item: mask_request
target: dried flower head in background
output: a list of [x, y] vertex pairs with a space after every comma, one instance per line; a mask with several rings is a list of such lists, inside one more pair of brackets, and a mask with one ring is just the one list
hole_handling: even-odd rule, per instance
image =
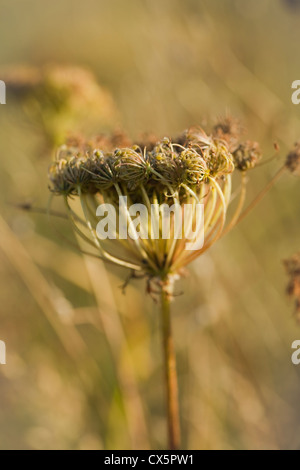
[[51, 147], [63, 144], [69, 132], [76, 132], [100, 128], [109, 129], [116, 120], [117, 112], [111, 95], [99, 85], [93, 73], [81, 67], [56, 65], [46, 65], [42, 67], [17, 66], [8, 68], [2, 72], [2, 76], [7, 86], [8, 93], [22, 104], [24, 110], [34, 125], [42, 130], [48, 142]]
[[213, 135], [216, 137], [226, 141], [230, 150], [234, 151], [237, 147], [241, 137], [244, 132], [243, 128], [240, 121], [236, 118], [228, 115], [217, 120], [213, 128]]
[[287, 157], [286, 164], [287, 169], [293, 173], [297, 175], [300, 175], [300, 142], [297, 142], [295, 145], [293, 150], [291, 150]]
[[299, 9], [300, 7], [300, 0], [283, 0], [283, 3], [289, 8], [293, 11], [295, 11]]
[[256, 142], [247, 141], [242, 143], [233, 151], [233, 155], [236, 168], [241, 171], [246, 171], [250, 169], [255, 167], [261, 158], [262, 157], [262, 153], [259, 146], [260, 145]]
[[287, 292], [289, 296], [295, 299], [295, 305], [296, 313], [297, 317], [300, 317], [300, 253], [297, 253], [290, 258], [284, 261], [285, 268], [289, 278], [289, 282], [287, 288]]

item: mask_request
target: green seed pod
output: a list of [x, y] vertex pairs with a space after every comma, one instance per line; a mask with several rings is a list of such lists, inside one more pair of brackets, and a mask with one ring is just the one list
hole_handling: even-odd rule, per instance
[[97, 150], [94, 154], [93, 158], [90, 164], [90, 168], [86, 170], [92, 174], [92, 183], [95, 190], [100, 192], [110, 189], [113, 185], [117, 183], [118, 178], [114, 166], [114, 157], [111, 155], [105, 156], [102, 152]]
[[127, 184], [128, 189], [131, 191], [135, 190], [140, 184], [146, 183], [149, 177], [151, 170], [150, 163], [146, 151], [144, 153], [141, 148], [137, 146], [130, 148], [118, 149], [115, 151], [115, 155], [114, 168], [116, 172], [118, 180]]
[[52, 191], [57, 194], [66, 196], [77, 195], [79, 188], [83, 193], [89, 191], [92, 181], [91, 174], [84, 168], [89, 165], [89, 160], [83, 157], [72, 156], [68, 158], [60, 158], [59, 160], [52, 164], [49, 170], [49, 177], [52, 184]]
[[[234, 170], [233, 158], [231, 153], [229, 151], [227, 146], [225, 142], [215, 139], [208, 144], [206, 144], [199, 148], [198, 152], [201, 151], [203, 158], [206, 163], [207, 167], [209, 171], [209, 175], [217, 178], [233, 172]], [[193, 148], [197, 148], [196, 144]]]
[[186, 132], [187, 145], [198, 152], [205, 161], [210, 172], [210, 175], [214, 177], [220, 177], [226, 174], [234, 172], [233, 156], [229, 150], [227, 142], [224, 140], [209, 136], [200, 128], [192, 128]]
[[50, 165], [48, 175], [51, 184], [50, 188], [51, 192], [55, 193], [57, 195], [64, 195], [69, 196], [72, 192], [72, 185], [66, 180], [65, 175], [66, 168], [68, 165], [68, 160], [62, 159]]
[[157, 152], [154, 150], [151, 154], [151, 164], [154, 171], [152, 175], [152, 180], [160, 183], [169, 185], [175, 188], [181, 185], [184, 181], [184, 167], [182, 162], [181, 162], [177, 153], [168, 151], [166, 152]]
[[200, 183], [209, 175], [209, 171], [206, 163], [202, 155], [198, 153], [195, 149], [186, 149], [181, 152], [179, 159], [184, 170], [184, 183], [188, 185], [196, 185]]

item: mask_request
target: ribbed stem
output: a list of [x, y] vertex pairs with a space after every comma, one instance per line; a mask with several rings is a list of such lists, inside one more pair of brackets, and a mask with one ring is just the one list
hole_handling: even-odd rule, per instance
[[178, 395], [178, 384], [176, 364], [176, 358], [172, 334], [171, 321], [171, 311], [170, 304], [173, 292], [173, 285], [172, 280], [168, 279], [163, 281], [161, 296], [162, 327], [163, 331], [163, 344], [165, 368], [166, 394], [168, 418], [169, 450], [178, 450], [180, 447], [181, 436], [180, 429], [179, 404]]

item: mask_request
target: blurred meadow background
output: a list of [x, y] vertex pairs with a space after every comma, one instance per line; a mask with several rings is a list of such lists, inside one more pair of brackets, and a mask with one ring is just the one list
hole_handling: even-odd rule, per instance
[[[127, 273], [81, 255], [57, 232], [76, 242], [69, 225], [62, 220], [49, 221], [43, 214], [33, 214], [16, 209], [17, 204], [28, 204], [45, 209], [49, 197], [47, 171], [56, 147], [67, 133], [82, 132], [88, 135], [122, 128], [135, 138], [145, 131], [162, 136], [171, 136], [194, 124], [208, 125], [217, 117], [229, 113], [240, 118], [248, 131], [248, 137], [261, 142], [265, 158], [273, 156], [275, 140], [281, 146], [278, 158], [251, 173], [248, 188], [249, 201], [269, 181], [300, 134], [300, 108], [291, 103], [291, 83], [299, 78], [300, 8], [297, 0], [141, 0], [55, 0], [48, 2], [33, 0], [0, 0], [0, 80], [10, 76], [6, 106], [0, 106], [0, 337], [7, 344], [7, 366], [0, 366], [0, 449], [134, 449], [163, 448], [166, 438], [161, 353], [160, 322], [156, 306], [145, 292], [145, 282], [133, 280], [123, 296], [121, 288]], [[281, 261], [300, 249], [300, 217], [299, 179], [288, 174], [271, 191], [257, 208], [233, 231], [190, 267], [187, 275], [176, 288], [179, 294], [173, 307], [174, 333], [177, 347], [184, 449], [300, 449], [300, 369], [291, 364], [291, 343], [300, 337], [300, 331], [293, 314], [293, 305], [285, 293], [287, 281]], [[73, 83], [75, 101], [64, 107], [64, 97], [46, 93], [37, 86], [39, 69], [51, 83], [61, 80]], [[29, 96], [24, 96], [23, 85], [27, 78], [33, 84]], [[81, 80], [86, 87], [90, 93], [81, 92]]]

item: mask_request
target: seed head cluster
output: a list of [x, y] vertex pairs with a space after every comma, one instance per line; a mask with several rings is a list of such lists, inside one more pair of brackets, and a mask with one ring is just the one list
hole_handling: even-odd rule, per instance
[[111, 143], [103, 137], [87, 142], [73, 140], [60, 148], [56, 160], [50, 167], [49, 174], [51, 189], [55, 194], [67, 196], [78, 194], [78, 190], [83, 193], [105, 192], [116, 184], [124, 186], [129, 193], [137, 194], [137, 190], [142, 184], [149, 194], [156, 190], [166, 192], [171, 188], [179, 191], [182, 198], [186, 197], [185, 186], [197, 191], [202, 183], [209, 183], [210, 177], [220, 181], [226, 175], [233, 173], [235, 169], [243, 171], [253, 168], [259, 159], [260, 154], [258, 144], [246, 142], [239, 145], [234, 153], [230, 152], [226, 141], [213, 136], [208, 136], [202, 129], [192, 129], [185, 132], [184, 136], [173, 140], [165, 138], [146, 148], [142, 144], [113, 149], [109, 149]]
[[[260, 157], [259, 144], [238, 141], [238, 125], [228, 119], [216, 125], [211, 134], [207, 134], [203, 129], [196, 127], [189, 129], [174, 139], [168, 138], [156, 139], [151, 136], [135, 143], [123, 134], [115, 134], [109, 138], [103, 135], [89, 141], [74, 137], [58, 150], [57, 157], [49, 169], [50, 189], [53, 195], [61, 195], [65, 200], [70, 218], [78, 233], [98, 251], [101, 258], [132, 269], [143, 272], [151, 277], [162, 277], [172, 274], [176, 275], [184, 267], [205, 251], [222, 236], [225, 227], [228, 208], [231, 202], [232, 186], [231, 176], [237, 169], [242, 174], [254, 168]], [[157, 207], [157, 220], [153, 223], [159, 231], [159, 239], [153, 239], [151, 229], [146, 239], [136, 240], [114, 240], [105, 245], [97, 239], [96, 230], [97, 223], [96, 210], [99, 203], [108, 203], [113, 205], [118, 216], [120, 196], [126, 196], [129, 204], [142, 204], [148, 208], [153, 206]], [[181, 239], [175, 237], [174, 220], [169, 241], [162, 239], [160, 209], [163, 205], [172, 206], [176, 205], [184, 209], [184, 204], [189, 204], [191, 208], [188, 226]], [[204, 246], [193, 252], [186, 250], [186, 242], [191, 232], [195, 234], [195, 241], [199, 235], [196, 229], [197, 202], [204, 205]], [[242, 210], [245, 196], [245, 178], [241, 178], [240, 190], [241, 196], [228, 224], [228, 229], [234, 226]], [[79, 197], [82, 214], [76, 219], [71, 204]], [[78, 220], [85, 222], [88, 233], [77, 224]], [[127, 217], [130, 226], [133, 222], [128, 211]], [[142, 226], [144, 232], [149, 229]]]

